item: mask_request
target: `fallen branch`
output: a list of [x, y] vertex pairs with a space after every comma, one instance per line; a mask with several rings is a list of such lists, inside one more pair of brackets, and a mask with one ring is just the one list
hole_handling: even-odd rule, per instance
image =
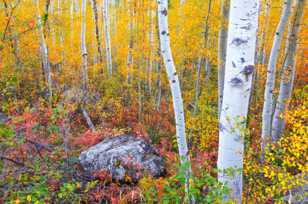
[[25, 166], [26, 165], [22, 162], [20, 162], [11, 158], [10, 158], [0, 155], [0, 159], [2, 160], [6, 160], [16, 164], [17, 165], [21, 166]]

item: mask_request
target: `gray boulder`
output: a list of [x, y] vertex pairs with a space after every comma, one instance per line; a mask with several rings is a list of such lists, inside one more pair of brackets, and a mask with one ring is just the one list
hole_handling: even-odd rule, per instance
[[159, 155], [155, 148], [153, 147], [144, 140], [130, 135], [120, 135], [120, 136], [108, 138], [84, 151], [80, 154], [79, 159], [80, 163], [85, 170], [91, 173], [99, 171], [107, 171], [111, 175], [112, 179], [119, 181], [125, 181], [125, 179], [129, 177], [134, 181], [137, 181], [145, 175], [149, 175], [153, 177], [158, 177], [164, 174], [165, 169], [163, 159]]

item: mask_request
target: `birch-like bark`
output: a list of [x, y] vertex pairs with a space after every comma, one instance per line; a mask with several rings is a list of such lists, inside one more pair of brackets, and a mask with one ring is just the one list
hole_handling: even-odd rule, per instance
[[288, 20], [291, 10], [291, 6], [292, 0], [284, 0], [283, 5], [283, 9], [279, 24], [278, 25], [275, 34], [273, 45], [271, 51], [268, 65], [267, 70], [267, 77], [264, 95], [264, 101], [262, 117], [262, 139], [261, 148], [263, 149], [271, 140], [271, 129], [273, 110], [273, 91], [275, 87], [275, 83], [276, 67], [277, 61], [279, 54], [280, 49], [284, 31], [287, 24]]
[[[61, 51], [61, 64], [60, 62], [59, 66], [61, 70], [61, 67], [64, 62], [65, 53], [64, 52], [64, 36], [63, 29], [61, 26], [59, 33], [60, 37]], [[58, 0], [58, 10], [60, 18], [63, 18], [63, 14], [62, 9], [61, 0]]]
[[156, 16], [155, 15], [156, 12], [150, 8], [148, 12], [149, 14], [150, 21], [149, 30], [149, 34], [148, 34], [150, 46], [150, 52], [147, 65], [148, 65], [147, 75], [148, 83], [148, 89], [150, 97], [152, 94], [152, 75], [154, 60], [155, 45], [154, 34], [154, 24]]
[[225, 70], [226, 50], [227, 42], [227, 30], [228, 26], [229, 10], [229, 1], [231, 0], [221, 0], [221, 6], [220, 17], [221, 17], [220, 21], [221, 21], [219, 34], [218, 49], [218, 117], [220, 116], [222, 103], [223, 99], [224, 82]]
[[81, 47], [82, 67], [82, 89], [83, 93], [82, 94], [83, 98], [81, 106], [82, 113], [89, 127], [92, 131], [95, 131], [94, 125], [93, 124], [85, 108], [84, 109], [84, 104], [87, 100], [88, 85], [89, 81], [88, 76], [88, 55], [86, 47], [86, 4], [87, 4], [86, 0], [82, 0], [82, 5], [81, 12], [82, 10], [81, 27]]
[[277, 141], [283, 133], [285, 125], [284, 113], [287, 108], [289, 100], [291, 99], [292, 91], [296, 68], [295, 67], [295, 61], [297, 45], [297, 40], [304, 9], [306, 0], [298, 0], [295, 10], [295, 13], [293, 17], [291, 22], [291, 26], [289, 30], [287, 41], [286, 54], [286, 59], [282, 69], [280, 88], [279, 94], [277, 102], [273, 119], [272, 128], [272, 140]]
[[40, 9], [39, 0], [36, 0], [37, 12], [37, 17], [38, 21], [39, 29], [38, 28], [40, 39], [40, 48], [42, 60], [42, 64], [46, 83], [48, 91], [49, 99], [50, 101], [52, 98], [52, 82], [50, 65], [49, 60], [48, 48], [45, 37], [44, 33], [44, 29], [43, 24], [40, 13]]
[[99, 28], [98, 21], [98, 15], [97, 4], [96, 0], [92, 0], [92, 7], [94, 19], [95, 27], [95, 31], [96, 43], [98, 54], [99, 62], [102, 63], [103, 59], [102, 51], [101, 47], [102, 48], [101, 44]]
[[110, 33], [110, 24], [109, 11], [108, 13], [109, 7], [109, 0], [104, 0], [104, 3], [102, 8], [103, 12], [104, 30], [105, 36], [106, 58], [106, 62], [109, 75], [111, 76], [112, 74], [113, 69], [112, 68], [112, 57], [111, 50]]
[[230, 12], [227, 47], [226, 64], [223, 99], [219, 127], [219, 144], [218, 161], [217, 166], [219, 171], [218, 176], [219, 181], [226, 184], [231, 190], [231, 195], [224, 198], [227, 200], [231, 200], [237, 203], [241, 203], [242, 197], [242, 176], [244, 145], [244, 138], [243, 131], [246, 127], [246, 120], [248, 112], [250, 94], [251, 94], [252, 77], [254, 69], [257, 30], [258, 28], [258, 14], [259, 0], [231, 0], [230, 7]]
[[258, 57], [258, 63], [263, 65], [264, 63], [265, 65], [266, 57], [265, 47], [266, 39], [266, 35], [268, 32], [270, 26], [269, 25], [270, 20], [269, 17], [271, 5], [271, 0], [267, 0], [265, 3], [265, 20], [263, 32], [261, 36], [260, 43], [260, 47]]
[[[185, 129], [185, 123], [183, 103], [180, 86], [178, 74], [176, 71], [172, 54], [170, 44], [169, 32], [168, 23], [168, 0], [158, 0], [158, 21], [159, 33], [161, 52], [166, 69], [171, 90], [173, 101], [173, 105], [175, 116], [176, 132], [178, 148], [180, 158], [182, 163], [190, 161], [186, 138]], [[186, 193], [188, 193], [189, 185], [189, 179], [191, 172], [190, 167], [185, 171], [186, 177], [186, 186], [185, 184]]]
[[82, 66], [82, 90], [85, 92], [87, 92], [88, 88], [88, 55], [86, 45], [86, 0], [82, 0], [82, 7], [81, 9], [82, 11], [81, 35], [81, 48]]

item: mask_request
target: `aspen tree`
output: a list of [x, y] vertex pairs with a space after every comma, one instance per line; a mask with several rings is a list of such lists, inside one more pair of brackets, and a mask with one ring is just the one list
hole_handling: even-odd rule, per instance
[[37, 11], [37, 17], [39, 26], [38, 33], [39, 31], [40, 41], [40, 49], [42, 60], [42, 64], [46, 83], [48, 91], [49, 98], [50, 102], [52, 98], [52, 81], [50, 65], [49, 59], [48, 48], [45, 37], [43, 24], [42, 19], [40, 13], [40, 9], [39, 0], [36, 0], [35, 3], [36, 3]]
[[298, 0], [295, 9], [295, 13], [292, 19], [288, 34], [286, 50], [285, 55], [285, 63], [283, 64], [281, 78], [279, 94], [274, 114], [273, 118], [272, 127], [272, 140], [277, 141], [282, 134], [285, 126], [285, 120], [283, 115], [288, 105], [288, 101], [291, 99], [292, 91], [296, 69], [295, 65], [295, 61], [297, 46], [298, 35], [305, 5], [306, 0]]
[[244, 137], [242, 132], [246, 125], [246, 121], [252, 84], [252, 77], [255, 66], [254, 64], [255, 60], [256, 40], [258, 24], [258, 14], [259, 0], [231, 0], [230, 5], [230, 13], [228, 31], [228, 35], [226, 59], [226, 64], [223, 99], [219, 125], [219, 142], [218, 161], [217, 166], [219, 171], [218, 176], [218, 180], [228, 186], [231, 190], [230, 196], [226, 196], [225, 199], [234, 201], [241, 204], [242, 198], [242, 176], [244, 145]]
[[[180, 84], [178, 74], [176, 71], [172, 54], [170, 44], [170, 40], [168, 24], [168, 0], [158, 0], [158, 23], [160, 43], [161, 52], [167, 73], [172, 95], [174, 112], [175, 114], [176, 134], [178, 147], [179, 155], [181, 159], [181, 163], [190, 162], [186, 137], [185, 128], [185, 119], [184, 114], [183, 101], [181, 93]], [[191, 167], [189, 166], [185, 173], [186, 177], [185, 188], [187, 194], [189, 187], [189, 179], [191, 172]]]
[[280, 21], [276, 29], [273, 45], [271, 51], [268, 65], [267, 70], [267, 76], [264, 95], [264, 100], [262, 118], [262, 139], [261, 148], [263, 149], [271, 139], [271, 129], [273, 110], [274, 105], [273, 98], [273, 91], [275, 87], [275, 83], [276, 67], [277, 61], [279, 54], [280, 49], [284, 31], [287, 24], [288, 20], [291, 10], [291, 6], [292, 0], [284, 0], [283, 5], [283, 10], [281, 16]]
[[102, 6], [103, 13], [104, 31], [105, 35], [105, 39], [106, 55], [106, 59], [107, 69], [110, 76], [112, 75], [112, 57], [111, 50], [110, 33], [110, 25], [109, 8], [109, 0], [104, 0], [103, 3], [103, 8]]
[[101, 44], [99, 28], [98, 21], [98, 15], [97, 4], [96, 0], [92, 0], [92, 9], [94, 18], [95, 30], [96, 43], [99, 61], [101, 64], [103, 60], [102, 49], [100, 48], [102, 48]]
[[225, 68], [226, 53], [227, 39], [227, 32], [229, 13], [229, 8], [230, 0], [221, 0], [220, 17], [221, 17], [220, 22], [219, 38], [218, 43], [218, 116], [220, 116], [222, 103], [223, 97], [224, 84]]
[[84, 107], [84, 104], [86, 100], [87, 102], [88, 82], [89, 84], [88, 73], [88, 55], [86, 47], [86, 2], [87, 4], [86, 0], [82, 0], [82, 5], [81, 12], [82, 10], [82, 15], [81, 22], [82, 20], [81, 27], [81, 47], [82, 67], [82, 92], [83, 98], [81, 106], [82, 113], [89, 127], [92, 131], [96, 131], [95, 130], [94, 126], [87, 112]]

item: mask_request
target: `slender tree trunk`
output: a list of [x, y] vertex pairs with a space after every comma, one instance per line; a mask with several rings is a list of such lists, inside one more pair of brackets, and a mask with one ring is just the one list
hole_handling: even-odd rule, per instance
[[102, 51], [101, 47], [102, 48], [101, 44], [99, 28], [98, 23], [98, 15], [97, 4], [96, 0], [92, 0], [92, 8], [94, 17], [95, 29], [96, 44], [99, 58], [99, 62], [102, 63], [103, 59]]
[[258, 57], [258, 64], [265, 64], [266, 54], [265, 50], [266, 36], [267, 32], [268, 34], [269, 24], [269, 17], [271, 5], [271, 0], [266, 0], [265, 5], [265, 21], [264, 26], [262, 30], [263, 33], [262, 33], [260, 41], [260, 47]]
[[81, 48], [82, 66], [82, 88], [84, 92], [87, 92], [88, 88], [88, 55], [86, 45], [86, 0], [82, 0], [82, 16], [81, 35]]
[[103, 16], [104, 26], [105, 36], [106, 58], [106, 62], [109, 75], [111, 76], [112, 74], [113, 69], [112, 68], [112, 57], [111, 50], [110, 33], [110, 24], [109, 11], [108, 13], [109, 7], [109, 0], [104, 0], [103, 11]]
[[[61, 27], [59, 31], [61, 52], [61, 61], [59, 65], [60, 71], [62, 68], [62, 66], [64, 62], [65, 53], [64, 52], [64, 37], [63, 28]], [[60, 18], [63, 18], [62, 6], [61, 5], [61, 0], [58, 0], [58, 11]]]
[[[3, 3], [4, 3], [4, 7], [5, 15], [8, 20], [7, 25], [7, 31], [9, 35], [9, 38], [10, 46], [12, 49], [12, 50], [14, 57], [15, 61], [15, 65], [18, 71], [21, 71], [23, 65], [21, 60], [19, 56], [18, 49], [18, 39], [16, 35], [14, 33], [10, 26], [10, 22], [12, 21], [13, 15], [13, 10], [16, 8], [11, 8], [8, 3], [4, 0]], [[4, 33], [2, 41], [3, 40], [5, 40], [6, 36]]]
[[298, 0], [295, 10], [295, 13], [291, 22], [291, 27], [290, 25], [287, 41], [288, 41], [286, 49], [286, 59], [282, 69], [282, 72], [280, 85], [280, 89], [275, 111], [273, 119], [272, 128], [272, 140], [275, 141], [279, 139], [283, 132], [285, 125], [284, 113], [287, 108], [289, 100], [291, 99], [292, 91], [296, 68], [295, 65], [295, 60], [297, 45], [297, 40], [304, 9], [306, 0]]
[[224, 198], [227, 200], [231, 200], [241, 204], [242, 198], [242, 176], [244, 145], [244, 136], [242, 131], [246, 126], [246, 121], [248, 112], [249, 100], [251, 92], [251, 85], [254, 68], [256, 45], [256, 40], [258, 24], [258, 14], [259, 0], [231, 0], [230, 9], [230, 18], [228, 34], [226, 62], [226, 67], [223, 98], [219, 127], [219, 144], [218, 161], [217, 166], [219, 171], [218, 176], [219, 181], [226, 184], [231, 190], [230, 196]]
[[81, 27], [81, 47], [82, 67], [82, 86], [83, 98], [81, 106], [82, 113], [89, 127], [92, 131], [95, 131], [94, 125], [93, 124], [85, 108], [84, 109], [84, 104], [85, 104], [87, 100], [88, 90], [89, 79], [88, 78], [88, 55], [86, 47], [86, 6], [87, 2], [86, 0], [82, 0], [82, 7], [81, 9], [82, 13], [82, 17], [81, 22], [82, 20]]
[[225, 72], [226, 49], [227, 43], [227, 30], [228, 26], [229, 10], [229, 1], [231, 0], [221, 0], [221, 11], [220, 17], [221, 15], [221, 21], [219, 34], [218, 51], [218, 116], [220, 116], [222, 103], [223, 99], [224, 82]]
[[279, 54], [280, 49], [284, 31], [291, 11], [291, 6], [292, 0], [284, 0], [284, 4], [282, 14], [278, 26], [276, 30], [274, 41], [269, 60], [267, 71], [267, 77], [264, 95], [264, 101], [262, 119], [262, 141], [261, 148], [263, 149], [271, 140], [271, 129], [273, 110], [273, 93], [275, 86], [276, 65]]
[[129, 10], [129, 23], [129, 41], [127, 57], [127, 83], [130, 84], [131, 84], [132, 77], [131, 76], [131, 70], [133, 66], [134, 61], [133, 56], [134, 39], [133, 32], [134, 13], [132, 6], [131, 0], [128, 0]]
[[159, 111], [160, 109], [162, 95], [162, 91], [161, 76], [161, 59], [158, 63], [157, 61], [157, 82], [156, 80], [157, 88], [156, 103], [156, 110]]
[[195, 83], [195, 100], [194, 104], [193, 115], [196, 115], [198, 110], [198, 104], [200, 93], [200, 86], [201, 72], [201, 68], [202, 60], [200, 57], [197, 63], [197, 77]]
[[149, 30], [149, 34], [148, 34], [150, 46], [150, 52], [148, 60], [148, 69], [147, 71], [148, 87], [149, 94], [151, 97], [152, 93], [152, 74], [154, 61], [154, 57], [153, 57], [155, 50], [154, 30], [155, 14], [155, 12], [154, 12], [151, 7], [148, 12], [149, 14], [150, 21]]
[[46, 83], [48, 91], [49, 98], [50, 102], [52, 98], [52, 82], [50, 65], [49, 60], [48, 48], [45, 37], [43, 23], [41, 18], [40, 11], [39, 0], [36, 0], [37, 11], [37, 15], [39, 27], [40, 44], [40, 48], [42, 60], [43, 69]]
[[[205, 76], [206, 74], [205, 80], [207, 85], [209, 79], [210, 73], [210, 67], [209, 56], [205, 56], [207, 57], [201, 57], [198, 59], [197, 66], [197, 79], [195, 83], [195, 97], [193, 114], [195, 115], [197, 113], [198, 109], [198, 104], [200, 92], [200, 85], [201, 71], [201, 67], [204, 62], [205, 66]], [[208, 5], [207, 15], [205, 21], [204, 39], [204, 43], [202, 47], [206, 49], [208, 46], [210, 41], [209, 34], [209, 18], [211, 13], [212, 5], [212, 0], [209, 0]]]
[[[166, 69], [168, 77], [172, 95], [173, 101], [173, 105], [175, 116], [176, 132], [179, 154], [182, 163], [190, 161], [186, 138], [185, 129], [185, 123], [183, 103], [180, 86], [178, 74], [176, 71], [171, 50], [170, 43], [168, 24], [168, 0], [158, 0], [158, 16], [159, 34], [161, 51]], [[189, 178], [191, 173], [190, 166], [186, 171], [186, 193], [188, 193], [189, 187]]]

